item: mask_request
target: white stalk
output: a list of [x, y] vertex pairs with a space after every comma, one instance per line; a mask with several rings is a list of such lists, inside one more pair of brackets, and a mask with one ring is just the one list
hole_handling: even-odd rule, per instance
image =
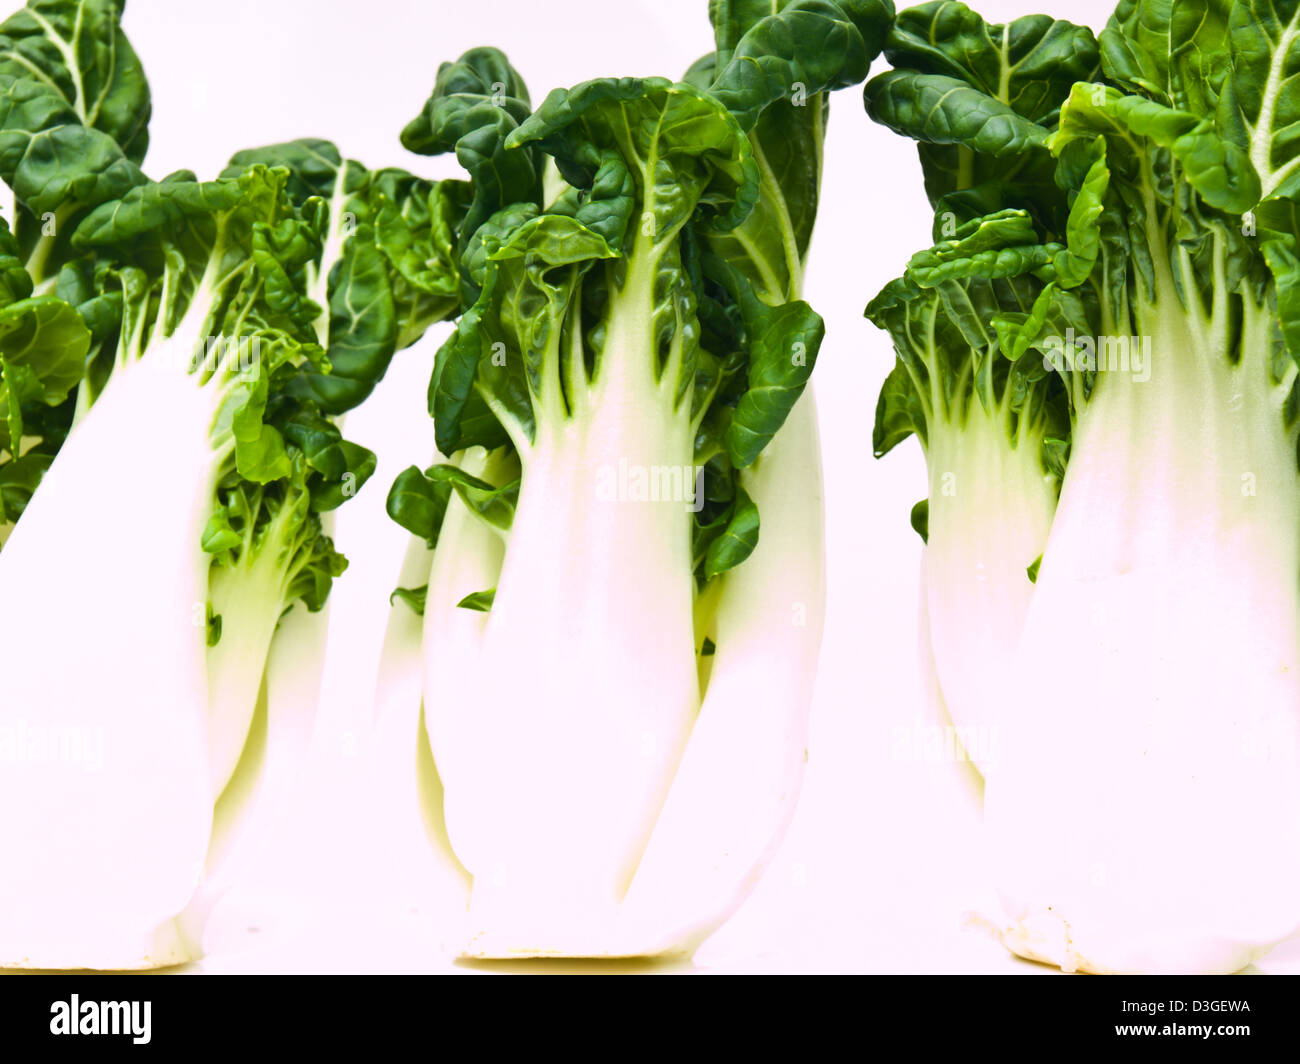
[[244, 747], [255, 710], [270, 650], [284, 607], [284, 577], [280, 552], [268, 543], [250, 561], [231, 568], [214, 568], [210, 575], [210, 597], [214, 612], [222, 617], [221, 639], [207, 653], [209, 690], [208, 709], [210, 744], [210, 768], [215, 793], [219, 795], [231, 779]]
[[742, 904], [779, 847], [795, 809], [807, 757], [808, 726], [824, 618], [825, 586], [821, 462], [814, 400], [810, 389], [795, 405], [781, 430], [742, 481], [760, 511], [760, 541], [750, 558], [725, 576], [716, 619], [716, 652], [703, 704], [662, 812], [624, 904], [620, 934], [625, 953], [691, 952]]
[[330, 273], [341, 257], [344, 244], [351, 232], [345, 232], [346, 179], [349, 163], [344, 159], [340, 164], [329, 202], [328, 223], [319, 264], [313, 262], [307, 265], [307, 296], [322, 310], [313, 323], [319, 344], [324, 347], [328, 345], [330, 320], [329, 283]]
[[1155, 307], [1140, 308], [1143, 329], [1156, 339], [1149, 382], [1105, 372], [1077, 420], [1071, 459], [1018, 656], [1017, 685], [1002, 705], [1000, 760], [988, 778], [986, 812], [996, 877], [1006, 915], [1004, 939], [1013, 951], [1072, 971], [1221, 972], [1237, 970], [1300, 926], [1300, 668], [1297, 660], [1300, 486], [1297, 481], [1295, 443], [1280, 414], [1285, 388], [1268, 384], [1265, 312], [1248, 306], [1240, 366], [1229, 365], [1221, 334], [1184, 314], [1167, 283]]
[[[505, 549], [500, 536], [480, 520], [453, 493], [432, 556], [421, 645], [424, 730], [442, 787], [441, 806], [426, 811], [441, 818], [450, 852], [434, 842], [439, 857], [445, 857], [430, 880], [437, 895], [449, 894], [466, 907], [473, 890], [462, 893], [456, 889], [467, 870], [467, 860], [478, 860], [475, 798], [486, 788], [498, 787], [497, 803], [511, 786], [510, 781], [480, 776], [490, 755], [476, 740], [468, 747], [464, 736], [476, 734], [475, 718], [480, 706], [478, 687], [487, 614], [456, 607], [465, 596], [497, 586]], [[500, 928], [500, 921], [480, 911], [471, 916], [465, 911], [465, 926], [454, 929], [454, 948], [470, 955], [481, 951], [510, 953], [519, 947], [512, 927]], [[470, 475], [499, 482], [496, 456], [477, 448], [459, 454], [459, 465]], [[407, 772], [397, 783], [411, 783], [418, 800], [421, 795], [414, 756]], [[493, 935], [500, 933], [506, 942], [500, 951], [489, 945]]]
[[928, 541], [922, 555], [922, 581], [926, 592], [931, 644], [939, 687], [958, 734], [981, 774], [996, 747], [993, 717], [999, 700], [990, 693], [1006, 689], [1034, 587], [1026, 571], [1044, 550], [1056, 500], [1055, 484], [1041, 464], [1042, 431], [1026, 430], [1016, 440], [1008, 435], [1002, 410], [989, 414], [973, 396], [963, 424], [935, 418], [928, 437], [929, 501]]
[[[474, 876], [473, 907], [481, 920], [528, 952], [586, 953], [592, 928], [612, 921], [648, 838], [700, 703], [694, 642], [689, 511], [684, 500], [654, 502], [601, 498], [600, 485], [621, 462], [644, 470], [691, 466], [693, 438], [688, 411], [675, 406], [671, 383], [653, 380], [648, 324], [653, 263], [631, 271], [612, 314], [599, 376], [570, 419], [542, 416], [537, 438], [525, 454], [523, 484], [492, 611], [482, 623], [482, 640], [463, 696], [474, 711], [460, 714], [446, 743], [459, 767], [448, 767], [435, 734], [434, 752], [447, 787], [446, 814], [450, 838], [460, 860]], [[425, 705], [434, 713], [448, 683], [436, 626], [426, 649], [431, 663]]]
[[[422, 672], [433, 665], [421, 652], [427, 628], [422, 618], [401, 601], [392, 604], [378, 673], [373, 735], [370, 745], [366, 791], [372, 821], [385, 829], [368, 833], [374, 850], [370, 858], [388, 895], [404, 907], [443, 912], [449, 917], [439, 927], [439, 951], [450, 955], [461, 949], [475, 934], [464, 926], [470, 891], [470, 879], [452, 850], [446, 831], [444, 771], [437, 768], [431, 751], [438, 722], [457, 710], [451, 699], [461, 691], [452, 672], [450, 692], [442, 682], [422, 711]], [[430, 576], [435, 556], [420, 538], [411, 537], [397, 586], [416, 587], [430, 583], [430, 601], [437, 585]], [[443, 750], [447, 770], [454, 766], [454, 751]], [[481, 591], [482, 581], [471, 576], [468, 582]], [[470, 617], [483, 617], [463, 609], [455, 612]], [[454, 670], [473, 664], [464, 657]], [[487, 574], [488, 586], [496, 580], [496, 572]], [[448, 534], [446, 521], [439, 541]]]
[[[204, 864], [214, 796], [208, 771], [205, 630], [207, 561], [198, 544], [210, 509], [217, 458], [210, 441], [215, 396], [185, 371], [185, 357], [169, 341], [135, 364], [119, 368], [88, 418], [70, 435], [0, 557], [0, 600], [20, 608], [23, 618], [0, 642], [0, 671], [6, 691], [0, 709], [0, 737], [29, 737], [30, 745], [10, 743], [0, 769], [0, 963], [30, 967], [143, 967], [183, 960], [183, 947], [165, 929], [192, 894]], [[82, 756], [56, 756], [59, 742], [83, 743]]]

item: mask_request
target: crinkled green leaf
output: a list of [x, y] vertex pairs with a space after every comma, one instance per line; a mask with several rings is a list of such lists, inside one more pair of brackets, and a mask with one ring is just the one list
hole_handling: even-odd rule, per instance
[[102, 132], [119, 145], [128, 159], [139, 164], [147, 149], [151, 101], [149, 87], [140, 62], [119, 24], [125, 0], [29, 0], [28, 5], [0, 23], [0, 75], [29, 79], [61, 98], [76, 116], [79, 123]]
[[1295, 197], [1300, 191], [1300, 2], [1296, 0], [1239, 0], [1233, 4], [1226, 35], [1220, 35], [1217, 57], [1226, 65], [1223, 46], [1230, 43], [1231, 75], [1218, 111], [1220, 132], [1237, 135], [1239, 146], [1247, 150], [1259, 175], [1263, 198], [1273, 195]]
[[[712, 215], [713, 225], [722, 232], [739, 224], [755, 206], [760, 181], [749, 141], [734, 117], [712, 96], [683, 83], [673, 84], [662, 78], [590, 80], [571, 89], [556, 89], [507, 141], [511, 148], [536, 143], [556, 160], [562, 176], [572, 186], [591, 190], [590, 201], [576, 217], [618, 248], [633, 234], [647, 230], [655, 244], [669, 241], [701, 205]], [[615, 213], [605, 225], [594, 216], [611, 209]], [[645, 168], [652, 158], [655, 162], [652, 173]]]
[[294, 383], [299, 394], [310, 399], [328, 413], [343, 413], [364, 401], [385, 373], [396, 348], [398, 326], [387, 261], [376, 245], [368, 226], [362, 226], [355, 238], [346, 245], [329, 287], [329, 374], [305, 374]]
[[542, 161], [536, 150], [507, 151], [506, 141], [530, 113], [531, 107], [526, 85], [502, 52], [492, 48], [472, 48], [456, 61], [440, 65], [432, 93], [420, 115], [407, 124], [400, 137], [404, 147], [419, 154], [435, 155], [453, 151], [472, 181], [472, 199], [462, 224], [462, 249], [478, 227], [497, 211], [514, 202], [538, 202], [541, 192]]
[[542, 390], [542, 364], [548, 357], [557, 358], [562, 326], [582, 269], [591, 261], [611, 258], [615, 254], [602, 237], [568, 216], [548, 214], [529, 218], [488, 254], [487, 269], [478, 301], [461, 317], [457, 329], [439, 350], [430, 395], [438, 448], [447, 455], [481, 442], [466, 434], [463, 415], [479, 409], [471, 402], [476, 392], [496, 404], [501, 416], [511, 416], [518, 430], [531, 440], [535, 421], [531, 397]]
[[775, 435], [805, 388], [824, 337], [824, 321], [807, 303], [797, 299], [771, 307], [758, 298], [746, 279], [722, 260], [711, 258], [706, 266], [735, 299], [742, 316], [748, 357], [747, 387], [736, 406], [725, 436], [726, 449], [734, 465], [740, 469], [752, 464]]
[[1082, 137], [1092, 141], [1100, 134], [1136, 155], [1145, 150], [1143, 141], [1169, 151], [1187, 181], [1210, 207], [1241, 213], [1251, 208], [1260, 198], [1261, 183], [1248, 155], [1240, 147], [1219, 135], [1212, 121], [1138, 96], [1126, 95], [1110, 87], [1076, 84], [1061, 114], [1060, 128], [1052, 139], [1053, 152], [1059, 152], [1069, 141]]
[[[860, 83], [883, 42], [883, 35], [893, 11], [889, 2], [839, 4], [831, 0], [794, 0], [752, 24], [719, 61], [710, 91], [736, 118], [747, 132], [755, 127], [764, 111], [778, 101], [788, 101], [791, 106], [805, 106], [808, 96]], [[857, 19], [851, 19], [844, 8], [856, 8]]]
[[1223, 0], [1121, 0], [1100, 36], [1103, 69], [1107, 77], [1132, 93], [1148, 96], [1162, 104], [1203, 116], [1212, 114], [1229, 68], [1229, 38], [1228, 15], [1232, 4]]
[[1045, 15], [1027, 15], [1003, 25], [991, 25], [963, 3], [946, 0], [934, 0], [899, 12], [885, 42], [885, 55], [895, 68], [955, 78], [1008, 107], [1023, 118], [1050, 128], [1073, 82], [1092, 80], [1098, 67], [1098, 47], [1090, 29]]
[[982, 154], [998, 157], [1018, 155], [1046, 145], [1048, 130], [1043, 126], [1018, 114], [1011, 106], [972, 87], [964, 81], [949, 76], [894, 69], [870, 80], [865, 89], [868, 112], [872, 119], [901, 134], [926, 143], [960, 145]]

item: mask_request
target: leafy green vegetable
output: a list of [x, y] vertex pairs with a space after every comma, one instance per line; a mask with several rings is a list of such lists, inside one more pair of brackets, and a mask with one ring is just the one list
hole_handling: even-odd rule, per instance
[[[1291, 933], [1300, 917], [1293, 886], [1300, 881], [1300, 775], [1296, 770], [1300, 596], [1300, 366], [1292, 310], [1297, 245], [1293, 76], [1300, 63], [1300, 14], [1295, 3], [1260, 5], [1244, 0], [1123, 0], [1098, 40], [1099, 74], [1081, 35], [1040, 20], [1043, 71], [1016, 88], [1016, 41], [1028, 39], [1028, 19], [986, 31], [961, 4], [934, 4], [900, 15], [886, 52], [900, 68], [868, 85], [868, 110], [881, 122], [921, 140], [926, 182], [947, 240], [913, 259], [906, 277], [870, 311], [892, 333], [900, 362], [882, 394], [876, 448], [885, 450], [911, 431], [935, 434], [934, 410], [980, 372], [948, 329], [955, 288], [997, 292], [972, 320], [991, 324], [1008, 394], [1030, 400], [1062, 390], [1069, 423], [1052, 423], [1038, 435], [1039, 472], [1064, 475], [1054, 513], [1002, 505], [946, 532], [949, 552], [960, 538], [1022, 544], [989, 597], [962, 600], [948, 577], [929, 580], [931, 635], [944, 696], [953, 713], [981, 712], [998, 727], [998, 763], [988, 777], [985, 809], [1008, 946], [1027, 957], [1091, 971], [1233, 971]], [[975, 688], [952, 694], [944, 674], [960, 656], [942, 629], [980, 632], [1011, 620], [1020, 635]], [[1250, 826], [1210, 855], [1195, 842], [1206, 820]], [[1004, 435], [977, 462], [986, 477], [1020, 451]], [[926, 555], [943, 549], [932, 483]], [[1105, 780], [1104, 802], [1093, 787], [1060, 787], [1060, 780]], [[1008, 586], [1020, 588], [1015, 615], [1000, 612]], [[997, 80], [987, 43], [1001, 39], [1003, 60]], [[1073, 649], [1085, 652], [1086, 668], [1068, 667]], [[1139, 825], [1160, 821], [1159, 842]]]
[[[435, 549], [427, 589], [399, 596], [422, 610], [429, 660], [460, 660], [461, 672], [425, 668], [429, 737], [447, 792], [448, 827], [461, 860], [475, 875], [475, 904], [558, 929], [577, 904], [592, 927], [627, 890], [702, 703], [738, 709], [755, 657], [774, 666], [768, 693], [791, 713], [806, 705], [820, 623], [820, 503], [815, 427], [804, 392], [823, 338], [823, 321], [799, 296], [817, 200], [829, 92], [863, 79], [893, 12], [887, 2], [711, 4], [718, 48], [676, 82], [657, 77], [600, 79], [552, 91], [534, 112], [510, 70], [476, 54], [440, 70], [435, 97], [403, 135], [414, 151], [455, 151], [476, 182], [459, 243], [464, 313], [437, 355], [428, 395], [438, 451], [451, 461], [403, 471], [387, 497], [389, 516]], [[814, 619], [792, 638], [778, 619], [786, 595], [804, 598]], [[519, 817], [482, 789], [503, 777], [529, 794]], [[488, 868], [508, 883], [493, 903]]]

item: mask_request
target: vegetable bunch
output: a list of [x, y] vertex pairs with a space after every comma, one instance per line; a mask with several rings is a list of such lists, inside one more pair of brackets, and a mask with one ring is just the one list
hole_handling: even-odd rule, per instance
[[890, 332], [898, 358], [877, 407], [876, 452], [915, 432], [927, 450], [932, 493], [914, 519], [924, 534], [929, 640], [942, 696], [959, 728], [996, 730], [996, 757], [980, 762], [987, 781], [985, 814], [1006, 942], [1017, 953], [1072, 969], [1099, 971], [1234, 971], [1300, 927], [1300, 498], [1296, 195], [1300, 7], [1220, 0], [1123, 0], [1100, 34], [1040, 15], [992, 27], [961, 3], [931, 3], [899, 13], [884, 50], [894, 68], [866, 86], [870, 116], [919, 142], [937, 241], [871, 303], [867, 316]]
[[786, 823], [798, 781], [821, 626], [823, 576], [819, 456], [811, 397], [803, 394], [823, 337], [823, 321], [799, 296], [816, 205], [829, 92], [864, 78], [892, 12], [886, 4], [800, 0], [786, 5], [712, 4], [716, 49], [676, 83], [662, 78], [607, 78], [553, 91], [535, 111], [487, 106], [493, 72], [443, 66], [433, 100], [402, 138], [414, 151], [448, 151], [452, 134], [477, 121], [514, 122], [494, 171], [517, 183], [505, 208], [483, 217], [459, 260], [467, 308], [437, 357], [428, 393], [438, 449], [448, 460], [401, 474], [388, 497], [389, 514], [434, 549], [427, 585], [401, 594], [423, 612], [424, 706], [429, 742], [446, 793], [445, 818], [453, 851], [473, 877], [470, 952], [480, 955], [645, 953], [689, 949], [735, 907]]
[[[217, 180], [201, 181], [185, 170], [153, 181], [142, 170], [150, 108], [149, 86], [120, 25], [123, 4], [114, 0], [36, 0], [0, 25], [0, 174], [14, 192], [13, 224], [0, 229], [0, 485], [0, 602], [22, 620], [0, 648], [0, 724], [34, 755], [10, 759], [0, 777], [0, 807], [25, 812], [0, 818], [6, 873], [0, 886], [0, 963], [61, 967], [154, 965], [184, 959], [190, 948], [174, 921], [199, 885], [210, 844], [215, 803], [234, 775], [247, 742], [279, 622], [295, 606], [318, 612], [347, 564], [328, 536], [329, 513], [358, 492], [377, 466], [373, 453], [343, 437], [336, 418], [367, 397], [394, 353], [459, 308], [453, 245], [471, 196], [467, 182], [434, 183], [396, 169], [368, 171], [323, 140], [305, 140], [237, 153]], [[74, 742], [96, 749], [93, 771], [83, 758], [36, 756]]]

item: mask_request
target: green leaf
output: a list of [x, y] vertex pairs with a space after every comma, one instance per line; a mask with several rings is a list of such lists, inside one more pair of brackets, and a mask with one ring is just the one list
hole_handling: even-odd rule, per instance
[[446, 479], [435, 481], [428, 477], [417, 467], [411, 466], [398, 475], [387, 496], [386, 511], [394, 521], [409, 532], [425, 540], [430, 549], [435, 546], [452, 489], [451, 483]]
[[1259, 205], [1254, 212], [1261, 249], [1275, 287], [1275, 316], [1281, 339], [1291, 361], [1300, 364], [1300, 204], [1291, 198], [1271, 197]]
[[203, 531], [201, 542], [202, 549], [207, 553], [215, 555], [238, 549], [244, 542], [243, 536], [232, 527], [230, 511], [225, 506], [217, 508], [210, 516]]
[[909, 519], [911, 527], [920, 537], [924, 543], [928, 543], [929, 498], [918, 501], [910, 512]]
[[1026, 572], [1030, 582], [1036, 584], [1037, 579], [1042, 560], [1042, 553], [1027, 567]]
[[493, 605], [496, 589], [490, 589], [483, 591], [472, 593], [466, 596], [457, 603], [457, 607], [480, 612], [489, 612]]
[[739, 309], [744, 331], [744, 346], [748, 356], [747, 389], [741, 394], [725, 434], [725, 447], [736, 468], [752, 465], [783, 424], [810, 377], [825, 332], [823, 320], [806, 302], [795, 300], [772, 306], [760, 300], [747, 280], [729, 264], [714, 256], [705, 256], [705, 271], [727, 290]]
[[926, 417], [924, 401], [917, 393], [907, 369], [899, 360], [887, 376], [877, 401], [872, 441], [873, 453], [876, 458], [883, 457], [902, 441], [915, 433], [924, 445], [926, 437]]
[[65, 263], [56, 276], [54, 295], [73, 306], [81, 316], [91, 334], [91, 352], [113, 340], [121, 325], [123, 300], [122, 292], [111, 287], [111, 264], [92, 255], [84, 255]]
[[710, 579], [737, 566], [750, 556], [758, 543], [760, 524], [758, 509], [743, 489], [738, 488], [729, 518], [718, 536], [709, 543], [704, 564], [705, 579]]
[[885, 44], [885, 54], [893, 67], [957, 79], [1033, 122], [1050, 128], [1073, 82], [1093, 80], [1098, 68], [1098, 47], [1090, 29], [1045, 15], [1029, 15], [1002, 25], [990, 25], [963, 3], [937, 0], [898, 12]]
[[334, 415], [354, 408], [367, 398], [386, 371], [396, 349], [398, 325], [387, 261], [376, 245], [372, 227], [362, 225], [345, 246], [329, 286], [329, 373], [305, 373], [294, 382], [295, 393], [316, 403], [323, 410]]
[[35, 216], [47, 214], [59, 215], [105, 203], [144, 183], [146, 179], [136, 165], [126, 158], [112, 138], [95, 130], [77, 125], [61, 125], [35, 133], [29, 138], [8, 180], [17, 199]]
[[954, 77], [895, 69], [879, 75], [867, 84], [865, 92], [868, 113], [872, 119], [901, 134], [926, 143], [960, 145], [982, 154], [998, 157], [1014, 156], [1046, 146], [1048, 131], [1045, 127], [1019, 114], [1009, 105]]
[[520, 486], [518, 479], [499, 488], [469, 474], [454, 465], [442, 464], [426, 470], [424, 476], [435, 485], [447, 483], [474, 514], [491, 526], [503, 531], [508, 531], [512, 524]]
[[591, 201], [578, 212], [577, 219], [625, 251], [632, 235], [648, 230], [654, 245], [667, 243], [701, 206], [720, 232], [736, 227], [753, 208], [758, 195], [759, 177], [748, 139], [734, 117], [712, 96], [684, 83], [673, 84], [662, 78], [589, 80], [569, 90], [555, 89], [535, 112], [508, 139], [510, 148], [536, 143], [555, 159], [561, 174], [571, 186], [591, 190]]
[[406, 336], [421, 334], [428, 325], [450, 316], [458, 307], [459, 280], [453, 243], [453, 224], [444, 186], [413, 179], [410, 185], [394, 195], [377, 191], [371, 194], [377, 206], [373, 238], [396, 275], [391, 279], [394, 289], [394, 303], [401, 331]]
[[1295, 197], [1300, 191], [1300, 0], [1242, 0], [1232, 5], [1227, 33], [1218, 39], [1220, 61], [1227, 65], [1221, 51], [1225, 41], [1231, 43], [1231, 78], [1219, 110], [1221, 131], [1239, 132], [1240, 146], [1249, 153], [1260, 179], [1262, 197], [1277, 196]]
[[465, 414], [482, 410], [471, 401], [477, 393], [497, 403], [498, 417], [509, 417], [520, 436], [531, 441], [534, 430], [533, 398], [542, 392], [542, 368], [547, 359], [558, 359], [561, 330], [582, 270], [591, 262], [615, 257], [615, 252], [600, 235], [568, 216], [548, 214], [528, 218], [488, 254], [483, 285], [476, 303], [461, 317], [457, 329], [438, 352], [431, 390], [437, 445], [447, 455], [481, 442], [466, 432]]
[[292, 469], [282, 434], [271, 425], [264, 423], [268, 388], [266, 373], [258, 373], [250, 380], [243, 380], [236, 386], [228, 403], [230, 410], [230, 428], [234, 439], [236, 466], [240, 476], [256, 484], [264, 484], [288, 476]]
[[1012, 363], [1018, 363], [1037, 342], [1047, 321], [1057, 290], [1054, 284], [1048, 284], [1039, 292], [1028, 314], [1004, 313], [994, 318], [992, 322], [998, 338], [998, 347], [1002, 355]]
[[1077, 287], [1090, 275], [1101, 253], [1102, 235], [1099, 219], [1104, 209], [1110, 180], [1110, 175], [1105, 155], [1105, 139], [1099, 136], [1088, 148], [1092, 161], [1080, 186], [1074, 194], [1068, 218], [1066, 232], [1066, 248], [1055, 256], [1054, 264], [1056, 275], [1061, 285], [1068, 288]]
[[819, 196], [824, 137], [829, 108], [829, 91], [859, 82], [880, 48], [893, 9], [888, 0], [852, 0], [768, 4], [724, 1], [710, 5], [718, 52], [688, 73], [687, 82], [708, 90], [728, 107], [748, 133], [760, 176], [759, 193], [753, 208], [736, 229], [706, 234], [711, 251], [745, 274], [767, 303], [798, 297]]
[[492, 48], [475, 48], [463, 54], [457, 61], [440, 65], [434, 88], [420, 115], [407, 124], [401, 135], [402, 146], [421, 155], [436, 155], [454, 151], [460, 165], [471, 175], [473, 195], [462, 225], [462, 250], [481, 224], [497, 211], [515, 202], [540, 202], [542, 161], [536, 150], [507, 150], [507, 140], [532, 111], [526, 85], [502, 52]]
[[248, 192], [260, 193], [262, 189], [250, 189], [241, 178], [199, 182], [190, 173], [180, 171], [159, 182], [148, 182], [125, 191], [113, 202], [103, 203], [80, 223], [73, 237], [74, 246], [91, 249], [121, 248], [135, 250], [134, 244], [142, 238], [165, 235], [168, 228], [184, 225], [191, 220], [229, 212], [246, 203], [255, 212], [258, 205]]
[[[1013, 206], [1026, 209], [1051, 232], [1058, 231], [1059, 192], [1053, 181], [1053, 164], [1044, 144], [1072, 83], [1095, 77], [1099, 52], [1089, 29], [1041, 15], [1026, 16], [1003, 25], [990, 25], [961, 2], [931, 2], [899, 12], [884, 49], [896, 69], [871, 80], [864, 93], [870, 117], [917, 141], [927, 196], [945, 225]], [[976, 192], [978, 205], [951, 197]], [[936, 230], [936, 239], [949, 233]]]
[[251, 235], [251, 261], [261, 280], [263, 287], [262, 295], [270, 315], [287, 320], [295, 331], [308, 335], [320, 310], [307, 296], [303, 289], [302, 278], [304, 267], [320, 254], [320, 245], [315, 232], [298, 218], [283, 218], [273, 224], [260, 223], [254, 226]]
[[24, 413], [40, 405], [51, 407], [61, 404], [84, 373], [90, 335], [78, 313], [66, 303], [52, 296], [41, 296], [21, 300], [0, 308], [0, 450], [16, 455], [24, 435], [33, 435]]
[[311, 496], [311, 509], [315, 512], [325, 512], [335, 509], [357, 493], [377, 468], [377, 459], [373, 452], [345, 439], [337, 425], [311, 408], [297, 408], [289, 418], [276, 423], [286, 443], [301, 452], [309, 472], [305, 481]]
[[[711, 17], [725, 24], [717, 32], [721, 45], [711, 92], [737, 119], [744, 130], [753, 130], [764, 111], [779, 100], [790, 100], [793, 106], [802, 107], [812, 95], [859, 83], [866, 76], [871, 61], [879, 51], [893, 8], [886, 2], [838, 4], [829, 0], [794, 0], [748, 26], [732, 48], [730, 39], [742, 23], [757, 12], [737, 4], [711, 10]], [[845, 9], [853, 9], [857, 19], [850, 18]]]
[[1023, 245], [983, 251], [963, 257], [949, 257], [936, 255], [931, 251], [918, 253], [908, 264], [908, 277], [923, 287], [936, 287], [949, 280], [1012, 278], [1034, 273], [1053, 265], [1061, 251], [1059, 245]]
[[338, 192], [347, 197], [360, 192], [366, 181], [366, 174], [357, 164], [344, 162], [336, 146], [332, 142], [317, 138], [304, 138], [235, 152], [220, 174], [220, 178], [237, 178], [251, 166], [282, 167], [290, 172], [286, 190], [295, 202], [302, 203], [314, 196], [328, 201]]
[[146, 154], [151, 104], [149, 87], [140, 62], [119, 25], [125, 0], [29, 0], [27, 7], [13, 14], [0, 25], [0, 75], [29, 79], [63, 100], [83, 126], [100, 131], [119, 145], [128, 160], [138, 164]]
[[428, 584], [414, 588], [396, 588], [390, 596], [390, 606], [398, 601], [402, 602], [418, 616], [424, 616], [427, 600]]
[[1111, 87], [1077, 84], [1062, 111], [1059, 131], [1052, 137], [1052, 152], [1059, 154], [1071, 141], [1082, 137], [1091, 142], [1099, 135], [1106, 136], [1108, 143], [1137, 158], [1146, 150], [1143, 142], [1168, 151], [1179, 165], [1183, 176], [1209, 206], [1239, 214], [1251, 208], [1260, 198], [1261, 183], [1248, 155], [1240, 147], [1219, 135], [1211, 119], [1203, 118], [1136, 96], [1122, 94]]
[[951, 237], [938, 241], [931, 249], [915, 254], [909, 262], [909, 269], [916, 270], [967, 259], [982, 253], [1020, 246], [1035, 246], [1040, 243], [1037, 231], [1029, 214], [1020, 209], [1006, 209], [969, 220], [957, 228]]
[[50, 406], [63, 401], [80, 380], [84, 369], [84, 359], [90, 343], [90, 335], [80, 315], [64, 301], [52, 296], [38, 296], [0, 307], [0, 351], [10, 365], [23, 365], [29, 367], [41, 384], [41, 400]]
[[46, 453], [27, 453], [23, 457], [0, 463], [0, 522], [14, 522], [19, 519], [53, 460], [53, 455]]
[[47, 85], [22, 76], [0, 73], [0, 176], [8, 183], [12, 184], [14, 174], [33, 136], [40, 132], [60, 126], [79, 123], [78, 117], [63, 97]]
[[1102, 52], [1102, 67], [1107, 77], [1132, 93], [1149, 96], [1157, 102], [1204, 117], [1212, 114], [1230, 65], [1228, 15], [1231, 4], [1222, 0], [1121, 0], [1099, 38]]

